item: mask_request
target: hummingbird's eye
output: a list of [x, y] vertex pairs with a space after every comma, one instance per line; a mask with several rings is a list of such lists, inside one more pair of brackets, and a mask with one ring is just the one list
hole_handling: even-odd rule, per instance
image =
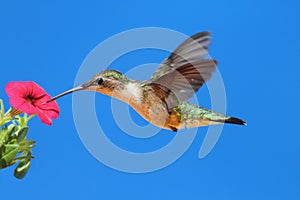
[[100, 85], [103, 83], [103, 79], [101, 78], [100, 77], [97, 81], [97, 84]]

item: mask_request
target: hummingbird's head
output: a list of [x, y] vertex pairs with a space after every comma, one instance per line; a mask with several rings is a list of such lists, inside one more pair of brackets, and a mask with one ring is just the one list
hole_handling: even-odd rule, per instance
[[79, 86], [76, 87], [72, 89], [66, 91], [48, 100], [48, 102], [55, 100], [61, 97], [74, 92], [82, 90], [86, 90], [97, 91], [97, 92], [111, 96], [116, 86], [121, 83], [128, 82], [128, 79], [120, 72], [116, 70], [104, 70], [96, 75], [88, 81]]

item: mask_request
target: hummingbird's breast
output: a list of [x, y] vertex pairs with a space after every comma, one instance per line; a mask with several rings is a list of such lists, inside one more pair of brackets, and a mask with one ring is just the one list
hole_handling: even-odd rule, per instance
[[138, 100], [137, 100], [133, 98], [130, 100], [130, 105], [146, 120], [152, 124], [159, 127], [164, 128], [165, 128], [166, 123], [169, 116], [169, 115], [163, 101], [151, 91], [143, 91], [143, 93], [142, 97]]
[[164, 128], [168, 119], [169, 115], [164, 103], [155, 93], [151, 88], [145, 88], [141, 86], [141, 82], [134, 81], [120, 87], [114, 91], [113, 97], [121, 100], [128, 104], [139, 114], [146, 120], [152, 124], [159, 127]]

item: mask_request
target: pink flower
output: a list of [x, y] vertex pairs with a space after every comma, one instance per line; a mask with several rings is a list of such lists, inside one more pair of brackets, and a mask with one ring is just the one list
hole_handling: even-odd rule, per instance
[[24, 82], [18, 81], [20, 82], [10, 82], [6, 85], [5, 90], [9, 97], [9, 101], [13, 108], [19, 111], [26, 113], [30, 115], [33, 114], [37, 114], [40, 119], [44, 123], [48, 125], [52, 125], [51, 119], [56, 119], [59, 115], [59, 108], [55, 101], [50, 102], [46, 103], [51, 97], [46, 93], [44, 89], [32, 81]]

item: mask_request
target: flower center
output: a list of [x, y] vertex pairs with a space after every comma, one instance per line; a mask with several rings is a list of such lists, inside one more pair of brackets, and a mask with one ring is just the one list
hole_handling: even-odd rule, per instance
[[27, 103], [28, 101], [31, 105], [33, 103], [35, 99], [34, 100], [34, 96], [33, 98], [30, 94], [27, 94], [26, 97]]

